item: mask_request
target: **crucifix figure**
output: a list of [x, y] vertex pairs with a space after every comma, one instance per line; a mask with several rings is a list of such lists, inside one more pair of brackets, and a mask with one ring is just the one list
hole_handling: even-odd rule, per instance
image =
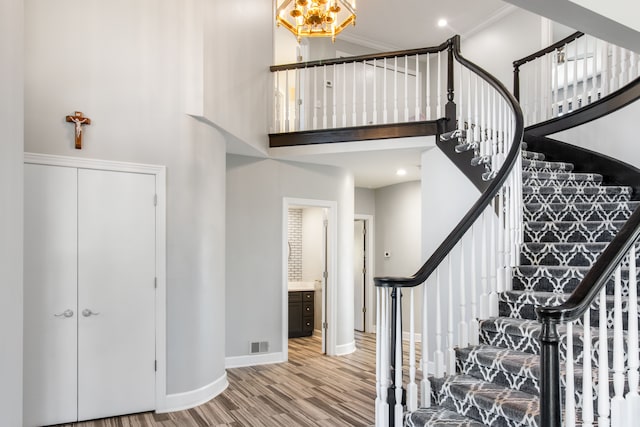
[[87, 125], [91, 124], [91, 120], [87, 117], [83, 117], [83, 113], [78, 111], [73, 115], [66, 116], [66, 122], [73, 122], [75, 125], [75, 149], [82, 149], [82, 125]]

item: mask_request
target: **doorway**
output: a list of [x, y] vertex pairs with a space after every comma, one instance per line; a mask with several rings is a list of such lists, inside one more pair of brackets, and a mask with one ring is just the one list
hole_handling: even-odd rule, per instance
[[[283, 205], [283, 342], [288, 344], [283, 346], [288, 361], [289, 339], [304, 337], [311, 347], [311, 351], [330, 355], [335, 354], [335, 341], [331, 319], [335, 317], [334, 304], [335, 293], [336, 237], [336, 202], [318, 200], [285, 198]], [[295, 345], [301, 345], [299, 339]]]
[[374, 332], [373, 321], [375, 302], [373, 296], [372, 279], [374, 275], [372, 258], [373, 250], [373, 216], [369, 215], [356, 215], [354, 221], [354, 330], [361, 332]]

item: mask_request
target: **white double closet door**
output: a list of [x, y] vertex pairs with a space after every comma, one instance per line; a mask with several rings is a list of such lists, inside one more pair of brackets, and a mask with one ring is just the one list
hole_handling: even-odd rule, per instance
[[155, 196], [155, 175], [32, 164], [25, 164], [24, 283], [24, 426], [40, 426], [151, 410], [155, 408]]

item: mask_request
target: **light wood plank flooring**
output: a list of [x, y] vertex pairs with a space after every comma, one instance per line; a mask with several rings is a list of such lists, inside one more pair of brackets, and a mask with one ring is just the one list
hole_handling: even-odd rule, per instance
[[375, 374], [375, 335], [356, 333], [357, 352], [346, 356], [330, 357], [320, 355], [320, 339], [316, 337], [289, 339], [289, 363], [227, 369], [229, 386], [224, 392], [206, 404], [189, 410], [165, 414], [146, 413], [64, 425], [83, 427], [175, 427], [250, 426], [254, 427], [321, 426], [370, 426], [374, 424]]

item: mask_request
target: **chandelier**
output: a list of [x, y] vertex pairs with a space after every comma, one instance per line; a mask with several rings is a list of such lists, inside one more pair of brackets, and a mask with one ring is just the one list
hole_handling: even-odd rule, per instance
[[336, 37], [345, 27], [351, 24], [355, 25], [355, 0], [284, 0], [276, 10], [276, 21], [278, 25], [282, 25], [294, 34], [297, 38], [299, 43], [302, 37], [331, 37], [334, 42]]

